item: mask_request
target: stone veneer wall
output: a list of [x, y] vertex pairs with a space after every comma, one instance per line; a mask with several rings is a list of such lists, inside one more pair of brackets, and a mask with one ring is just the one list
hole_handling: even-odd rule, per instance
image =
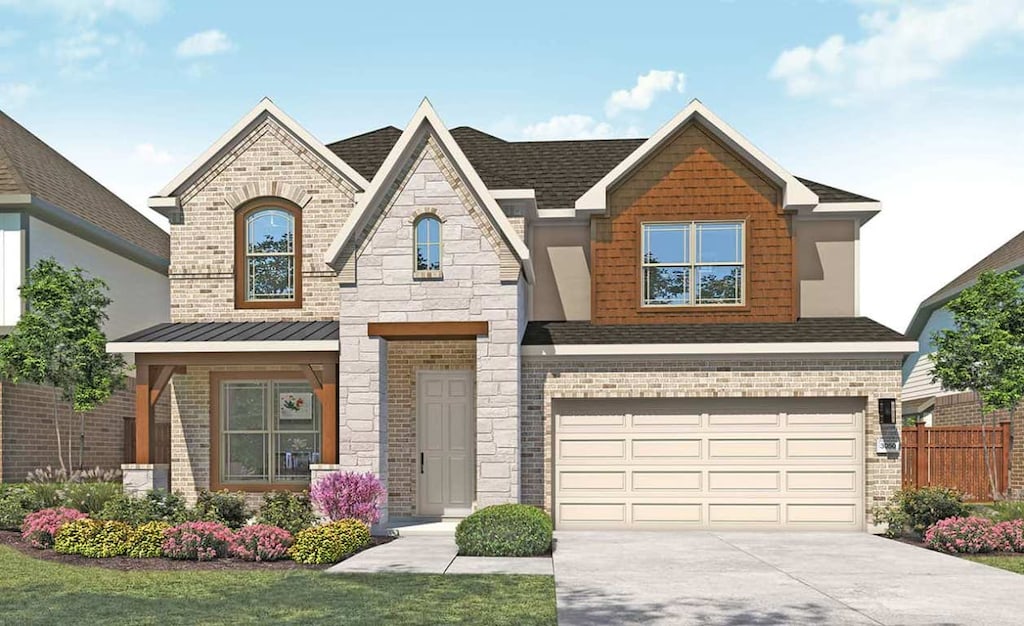
[[887, 500], [901, 485], [901, 460], [875, 454], [875, 443], [881, 432], [878, 415], [877, 398], [896, 398], [896, 424], [900, 423], [901, 360], [897, 359], [856, 359], [676, 360], [644, 358], [609, 360], [550, 358], [528, 356], [523, 359], [522, 394], [522, 502], [552, 510], [552, 398], [773, 397], [866, 397], [865, 418], [866, 499], [865, 508], [870, 520], [870, 511]]
[[474, 370], [476, 361], [476, 343], [472, 340], [426, 340], [422, 341], [389, 341], [387, 356], [388, 379], [386, 383], [388, 426], [387, 456], [389, 472], [388, 489], [388, 508], [390, 517], [408, 517], [416, 514], [417, 498], [418, 444], [416, 425], [417, 372], [421, 370]]
[[[345, 468], [372, 471], [388, 482], [388, 404], [385, 383], [389, 376], [387, 340], [367, 336], [367, 322], [458, 321], [488, 321], [490, 334], [476, 338], [477, 446], [477, 507], [519, 499], [519, 344], [522, 315], [520, 293], [525, 287], [521, 278], [509, 279], [508, 253], [495, 229], [432, 134], [425, 135], [401, 171], [405, 172], [376, 210], [379, 216], [348, 249], [351, 256], [343, 259], [340, 314], [341, 360], [339, 367], [340, 461]], [[442, 218], [442, 280], [418, 280], [413, 277], [413, 220], [428, 210]], [[356, 282], [345, 279], [351, 271]]]
[[[50, 466], [56, 468], [60, 466], [55, 429], [53, 423], [53, 388], [23, 383], [19, 384], [3, 381], [0, 385], [0, 482], [21, 482], [33, 470]], [[134, 379], [128, 378], [125, 389], [114, 393], [108, 401], [94, 411], [85, 414], [85, 446], [82, 467], [89, 469], [93, 468], [118, 469], [124, 461], [124, 421], [135, 417]], [[67, 461], [68, 435], [70, 442], [72, 467], [78, 468], [80, 424], [78, 415], [72, 415], [68, 403], [59, 401], [57, 406], [63, 446]], [[169, 404], [165, 396], [156, 407], [156, 420], [166, 422], [169, 418]]]
[[[933, 426], [978, 426], [983, 422], [975, 392], [970, 392], [936, 396], [932, 414]], [[984, 423], [990, 425], [1004, 421], [1011, 421], [1011, 450], [1009, 484], [1009, 494], [1011, 498], [1024, 499], [1024, 435], [1024, 410], [1018, 410], [1012, 417], [1007, 410], [993, 412], [986, 416]]]
[[[355, 187], [299, 142], [273, 119], [265, 119], [180, 195], [184, 223], [171, 225], [171, 320], [177, 322], [209, 321], [333, 319], [338, 315], [337, 273], [324, 262], [324, 254], [346, 220], [354, 204]], [[234, 309], [234, 248], [235, 210], [249, 199], [267, 196], [284, 197], [300, 205], [302, 218], [303, 307], [299, 309]]]
[[[299, 371], [298, 366], [197, 366], [189, 365], [186, 374], [175, 374], [165, 395], [170, 397], [171, 433], [171, 490], [182, 495], [189, 504], [194, 504], [199, 492], [210, 487], [211, 434], [210, 429], [210, 372]], [[246, 493], [246, 501], [250, 507], [257, 507], [262, 501], [263, 493]]]

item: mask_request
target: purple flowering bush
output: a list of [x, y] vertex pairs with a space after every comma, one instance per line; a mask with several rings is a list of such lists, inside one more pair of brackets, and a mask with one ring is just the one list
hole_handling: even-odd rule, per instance
[[380, 508], [384, 504], [386, 492], [378, 478], [371, 473], [341, 472], [334, 472], [326, 475], [317, 481], [311, 489], [310, 496], [316, 510], [333, 522], [345, 519], [358, 519], [369, 526], [380, 520]]
[[235, 532], [230, 547], [231, 556], [250, 561], [273, 561], [286, 558], [293, 541], [292, 535], [286, 530], [274, 526], [257, 524], [255, 525], [247, 526]]
[[1016, 552], [1024, 552], [1024, 520], [1020, 519], [1001, 522], [994, 525], [992, 531], [1001, 545], [999, 549]]
[[233, 537], [232, 531], [222, 524], [215, 522], [186, 522], [168, 529], [164, 533], [164, 539], [161, 549], [164, 555], [173, 559], [206, 561], [228, 556]]
[[936, 550], [949, 553], [977, 553], [997, 551], [1006, 549], [1005, 539], [995, 532], [995, 526], [992, 521], [986, 518], [973, 517], [951, 517], [937, 522], [927, 529], [924, 536], [924, 540], [927, 546]]
[[54, 546], [54, 538], [61, 527], [70, 522], [87, 518], [85, 514], [71, 508], [47, 508], [26, 516], [22, 525], [22, 537], [30, 542], [33, 547], [40, 549], [48, 548]]

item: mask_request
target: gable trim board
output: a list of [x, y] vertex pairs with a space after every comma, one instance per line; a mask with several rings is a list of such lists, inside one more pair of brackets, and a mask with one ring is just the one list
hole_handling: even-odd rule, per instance
[[272, 118], [279, 124], [290, 132], [311, 150], [348, 180], [361, 191], [369, 187], [369, 182], [353, 168], [346, 163], [283, 111], [268, 98], [263, 98], [260, 102], [160, 191], [159, 195], [149, 198], [149, 207], [162, 212], [180, 208], [177, 198], [171, 199], [188, 183], [205, 169], [207, 165], [220, 157], [229, 150], [235, 140], [247, 134], [266, 118]]
[[446, 155], [452, 160], [474, 195], [520, 262], [529, 283], [535, 280], [529, 251], [525, 243], [516, 232], [500, 207], [447, 129], [428, 100], [424, 98], [410, 122], [390, 151], [348, 219], [326, 253], [325, 260], [331, 266], [338, 264], [344, 248], [365, 225], [371, 214], [393, 184], [404, 163], [418, 146], [421, 133], [433, 132]]

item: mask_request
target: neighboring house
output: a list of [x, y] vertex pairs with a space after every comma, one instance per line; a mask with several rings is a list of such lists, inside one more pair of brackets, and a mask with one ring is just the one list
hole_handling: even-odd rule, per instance
[[[933, 426], [981, 425], [981, 414], [976, 395], [972, 392], [951, 392], [943, 390], [938, 382], [933, 382], [931, 372], [934, 366], [931, 357], [935, 350], [932, 340], [934, 333], [954, 327], [952, 314], [945, 305], [964, 289], [974, 284], [984, 271], [1024, 270], [1024, 231], [1014, 237], [921, 302], [906, 331], [907, 336], [918, 341], [920, 349], [907, 357], [903, 366], [903, 414], [909, 419], [915, 418]], [[1011, 425], [1012, 439], [1009, 488], [1011, 497], [1024, 498], [1024, 437], [1017, 436], [1024, 428], [1024, 413], [1018, 412]], [[1004, 411], [987, 416], [985, 424], [991, 424], [994, 416], [995, 421], [1010, 420], [1008, 413]]]
[[[52, 257], [67, 267], [78, 266], [107, 282], [113, 302], [108, 309], [110, 319], [104, 330], [108, 336], [118, 336], [168, 319], [169, 301], [168, 278], [169, 237], [166, 233], [4, 113], [0, 111], [0, 332], [5, 333], [18, 322], [24, 306], [19, 291], [26, 269], [42, 258]], [[0, 381], [0, 481], [23, 481], [28, 472], [39, 467], [59, 465], [53, 418], [53, 389]], [[118, 392], [110, 401], [86, 417], [83, 466], [117, 468], [124, 460], [124, 421], [134, 417], [132, 392]], [[65, 402], [59, 407], [65, 448], [70, 434], [71, 459], [78, 468], [81, 430], [78, 421], [70, 420]]]
[[[171, 220], [171, 322], [115, 341], [107, 349], [136, 353], [140, 423], [146, 422], [150, 397], [172, 397], [171, 487], [193, 501], [201, 488], [228, 488], [253, 494], [272, 489], [303, 489], [322, 472], [342, 469], [374, 472], [388, 487], [386, 518], [456, 518], [495, 502], [525, 502], [551, 510], [558, 528], [716, 528], [863, 529], [870, 509], [900, 487], [900, 462], [894, 453], [875, 453], [879, 437], [892, 441], [899, 420], [900, 364], [916, 343], [858, 314], [858, 240], [861, 226], [881, 209], [877, 201], [791, 175], [695, 100], [649, 139], [509, 142], [465, 126], [449, 130], [425, 100], [405, 129], [384, 128], [325, 146], [265, 99], [150, 201]], [[125, 478], [137, 489], [167, 483], [167, 467], [152, 463], [141, 428], [138, 457]]]

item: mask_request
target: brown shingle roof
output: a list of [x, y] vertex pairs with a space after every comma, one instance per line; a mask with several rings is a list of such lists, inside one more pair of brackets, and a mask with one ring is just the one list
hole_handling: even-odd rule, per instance
[[972, 266], [927, 298], [924, 302], [928, 302], [950, 292], [958, 291], [977, 279], [984, 271], [1016, 268], [1024, 265], [1024, 232], [1021, 232], [1004, 244]]
[[[594, 140], [528, 141], [507, 141], [471, 127], [452, 128], [451, 134], [484, 182], [491, 189], [534, 188], [538, 208], [570, 208], [578, 198], [644, 142], [643, 138]], [[397, 127], [389, 126], [330, 144], [327, 147], [368, 179], [372, 178], [402, 133]], [[804, 179], [798, 179], [817, 193], [822, 203], [875, 201], [864, 196]]]
[[169, 235], [164, 231], [7, 115], [0, 111], [0, 194], [31, 194], [164, 259], [169, 259]]
[[656, 344], [755, 343], [847, 342], [871, 342], [906, 341], [906, 336], [866, 317], [845, 318], [805, 318], [792, 322], [705, 324], [650, 324], [628, 325], [597, 325], [587, 321], [529, 322], [522, 343], [526, 345]]

